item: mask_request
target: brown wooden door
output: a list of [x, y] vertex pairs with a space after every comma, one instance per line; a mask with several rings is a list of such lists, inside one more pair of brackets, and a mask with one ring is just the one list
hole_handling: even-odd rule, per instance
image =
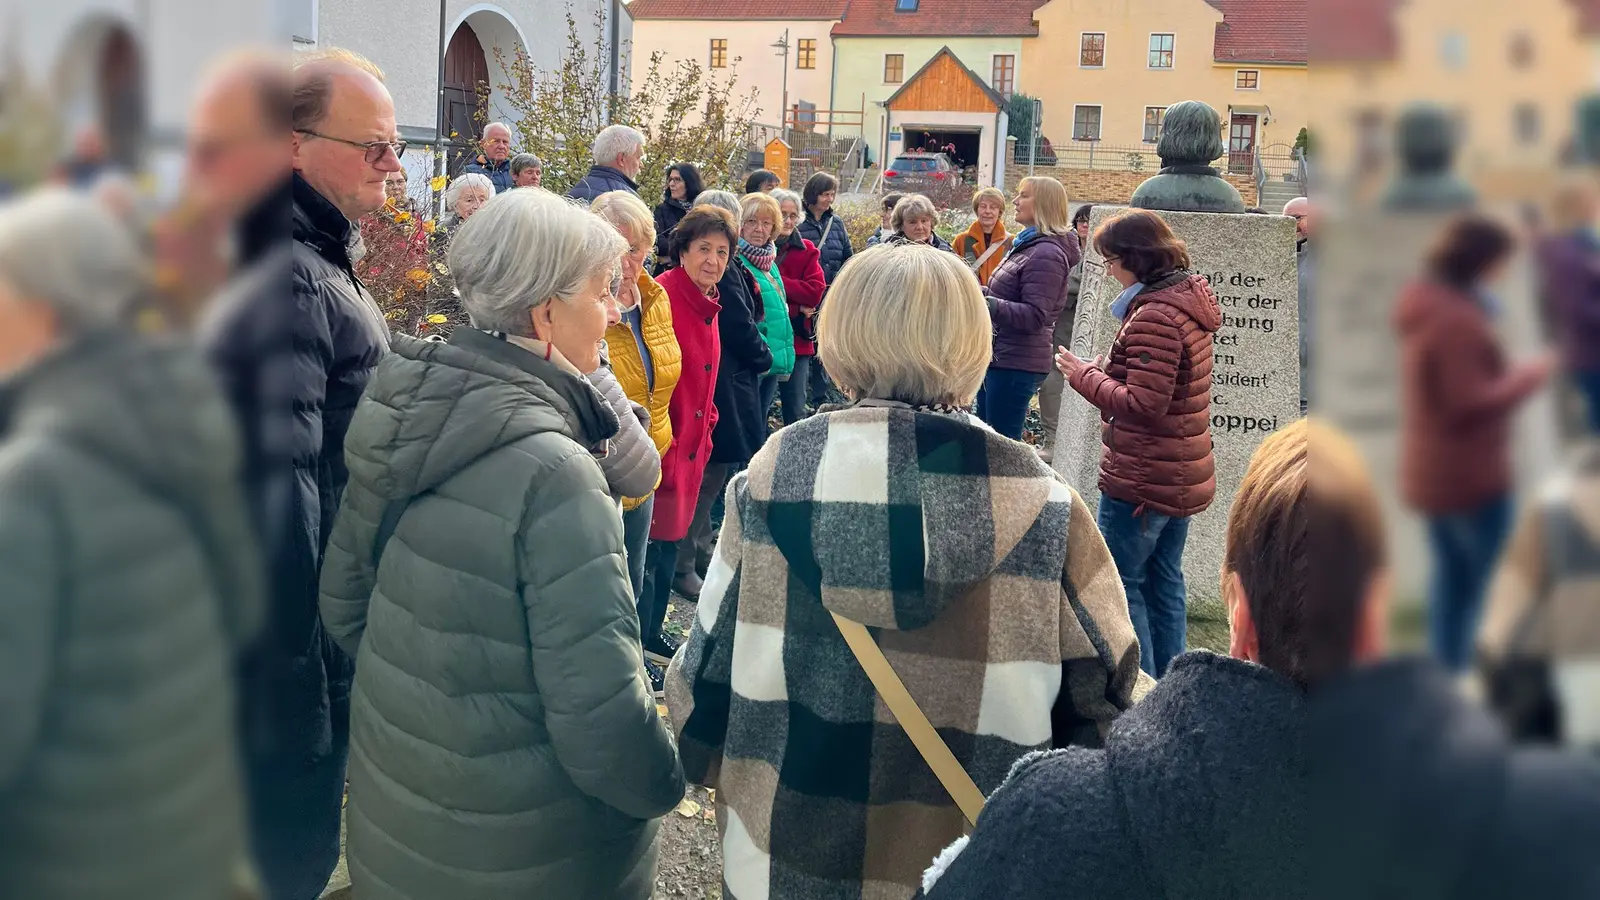
[[482, 130], [480, 87], [488, 82], [486, 57], [478, 38], [469, 24], [462, 23], [451, 38], [444, 60], [444, 74], [445, 136], [455, 133], [457, 142], [467, 145], [450, 154], [449, 174], [453, 177], [476, 156], [476, 142]]
[[1256, 139], [1257, 119], [1254, 115], [1233, 114], [1230, 126], [1229, 153], [1229, 172], [1236, 174], [1250, 174], [1253, 170], [1253, 162]]

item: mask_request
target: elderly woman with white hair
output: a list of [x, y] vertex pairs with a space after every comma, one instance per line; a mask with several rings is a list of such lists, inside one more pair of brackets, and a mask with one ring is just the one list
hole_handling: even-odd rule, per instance
[[771, 191], [771, 196], [778, 202], [781, 219], [775, 242], [777, 247], [777, 265], [782, 278], [788, 311], [794, 334], [794, 370], [790, 378], [779, 385], [783, 424], [788, 425], [806, 416], [812, 366], [816, 352], [816, 320], [827, 286], [818, 248], [799, 233], [798, 227], [803, 219], [803, 204], [801, 194], [782, 188]]
[[444, 192], [443, 200], [445, 211], [439, 222], [440, 230], [451, 234], [462, 223], [468, 219], [496, 194], [494, 186], [488, 175], [469, 172], [459, 176], [451, 182]]
[[644, 137], [637, 129], [621, 124], [614, 124], [603, 129], [597, 134], [592, 147], [593, 167], [569, 192], [570, 197], [588, 203], [603, 193], [615, 190], [624, 190], [638, 195], [637, 180], [645, 160]]
[[890, 215], [890, 221], [893, 232], [883, 242], [891, 245], [924, 244], [943, 250], [954, 252], [950, 244], [937, 235], [934, 230], [937, 218], [937, 211], [931, 200], [922, 194], [911, 194], [903, 197], [895, 206]]
[[142, 337], [125, 327], [143, 285], [143, 260], [129, 231], [96, 198], [53, 188], [0, 207], [0, 311], [7, 333], [0, 345], [0, 545], [0, 756], [0, 897], [205, 899], [229, 896], [234, 873], [247, 854], [234, 726], [233, 658], [260, 626], [263, 574], [237, 474], [239, 455], [233, 419], [203, 359], [186, 346]]
[[[726, 514], [690, 635], [668, 670], [667, 701], [688, 777], [717, 791], [729, 897], [912, 897], [929, 859], [962, 834], [964, 819], [1024, 753], [1097, 740], [1141, 685], [1138, 647], [1111, 556], [1084, 501], [1026, 446], [1000, 437], [966, 412], [982, 383], [992, 352], [990, 313], [975, 278], [958, 256], [921, 246], [868, 248], [842, 269], [820, 314], [820, 354], [851, 406], [827, 409], [775, 433], [728, 488]], [[893, 669], [968, 778], [959, 802], [944, 792], [924, 758], [883, 710], [867, 672], [868, 648]]]
[[330, 635], [357, 660], [352, 698], [348, 857], [355, 892], [369, 898], [454, 897], [496, 898], [559, 897], [649, 898], [654, 881], [657, 819], [680, 801], [685, 786], [677, 755], [643, 678], [638, 623], [624, 558], [622, 520], [597, 460], [618, 430], [618, 416], [583, 375], [598, 365], [625, 242], [608, 223], [543, 190], [513, 190], [500, 195], [464, 225], [448, 259], [472, 327], [456, 328], [445, 342], [398, 337], [370, 381], [345, 442], [352, 472], [323, 567], [321, 611]]

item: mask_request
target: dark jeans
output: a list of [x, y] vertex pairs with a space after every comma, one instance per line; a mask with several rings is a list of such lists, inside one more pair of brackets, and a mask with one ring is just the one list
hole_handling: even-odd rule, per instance
[[345, 786], [349, 736], [349, 700], [348, 694], [332, 699], [332, 751], [312, 763], [292, 765], [277, 761], [264, 764], [252, 761], [246, 765], [251, 847], [266, 900], [316, 900], [322, 893], [337, 864], [340, 852], [340, 822]]
[[1573, 372], [1571, 376], [1574, 384], [1584, 399], [1588, 413], [1591, 432], [1600, 434], [1600, 371], [1593, 372]]
[[643, 589], [637, 598], [637, 609], [641, 625], [641, 642], [646, 646], [655, 641], [660, 635], [671, 593], [679, 549], [677, 542], [651, 540], [645, 553]]
[[653, 494], [639, 506], [621, 513], [624, 532], [624, 546], [631, 585], [637, 602], [643, 595], [645, 566], [655, 498]]
[[782, 404], [782, 419], [785, 427], [807, 416], [807, 394], [810, 388], [811, 374], [814, 357], [808, 356], [796, 356], [794, 371], [789, 380], [780, 384], [778, 390], [780, 400]]
[[712, 523], [712, 511], [734, 470], [730, 463], [708, 463], [705, 470], [693, 517], [688, 534], [679, 544], [676, 574], [685, 575], [696, 572], [699, 559], [709, 560], [715, 543], [716, 533]]
[[830, 402], [831, 384], [823, 365], [820, 356], [814, 356], [812, 360], [809, 373], [811, 401], [812, 407], [819, 407]]
[[1469, 512], [1428, 518], [1428, 531], [1434, 557], [1434, 568], [1429, 600], [1430, 642], [1434, 654], [1445, 667], [1456, 672], [1464, 671], [1471, 661], [1480, 614], [1489, 582], [1511, 525], [1513, 506], [1510, 496], [1505, 494]]
[[762, 419], [766, 421], [782, 386], [789, 382], [779, 380], [780, 376], [771, 374], [761, 377], [758, 385], [759, 401]]
[[992, 367], [987, 370], [984, 383], [977, 396], [977, 415], [999, 434], [1014, 440], [1021, 440], [1027, 412], [1032, 398], [1045, 378], [1045, 374], [1002, 368]]
[[1189, 519], [1168, 516], [1148, 510], [1136, 517], [1134, 504], [1103, 495], [1099, 499], [1097, 522], [1115, 563], [1128, 600], [1130, 617], [1140, 644], [1141, 669], [1155, 677], [1163, 676], [1170, 661], [1186, 649], [1186, 593], [1182, 564]]

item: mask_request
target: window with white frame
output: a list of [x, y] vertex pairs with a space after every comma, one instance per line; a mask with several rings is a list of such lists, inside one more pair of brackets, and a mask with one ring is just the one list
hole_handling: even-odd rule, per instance
[[1148, 67], [1154, 69], [1171, 69], [1173, 65], [1175, 42], [1175, 35], [1170, 33], [1151, 33], [1149, 41], [1149, 52]]
[[1166, 107], [1157, 107], [1151, 106], [1144, 108], [1143, 129], [1143, 142], [1148, 143], [1155, 143], [1159, 141], [1166, 111]]
[[1236, 89], [1243, 90], [1259, 90], [1260, 71], [1252, 69], [1236, 69], [1235, 80]]
[[1074, 110], [1073, 141], [1099, 141], [1101, 134], [1102, 107], [1098, 105], [1075, 105]]
[[1080, 35], [1080, 67], [1093, 68], [1103, 67], [1105, 63], [1105, 48], [1106, 34], [1086, 32]]

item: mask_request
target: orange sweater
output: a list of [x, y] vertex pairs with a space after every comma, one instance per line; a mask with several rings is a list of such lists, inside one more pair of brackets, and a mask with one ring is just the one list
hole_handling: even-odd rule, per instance
[[993, 243], [999, 243], [1003, 246], [990, 255], [975, 272], [981, 285], [987, 285], [992, 275], [998, 268], [1006, 252], [1005, 244], [1009, 242], [1010, 237], [1002, 221], [996, 223], [994, 233], [987, 236], [983, 233], [981, 223], [974, 221], [967, 232], [956, 237], [952, 244], [955, 253], [967, 261], [969, 268]]

